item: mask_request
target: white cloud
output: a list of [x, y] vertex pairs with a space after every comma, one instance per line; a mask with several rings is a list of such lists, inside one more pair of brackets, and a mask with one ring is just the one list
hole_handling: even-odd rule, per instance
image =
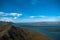
[[22, 14], [17, 14], [17, 16], [22, 16]]
[[45, 16], [38, 16], [41, 18], [48, 18]]
[[23, 15], [20, 13], [10, 13], [0, 12], [0, 18], [3, 17], [10, 17], [8, 18], [13, 17], [13, 19], [17, 19], [19, 17]]
[[9, 15], [14, 17], [14, 19], [16, 19], [21, 16], [22, 16], [22, 14], [16, 13], [10, 13]]
[[48, 18], [45, 16], [30, 16], [30, 18]]
[[11, 13], [7, 15], [13, 16], [17, 16], [18, 17], [23, 15], [19, 13]]
[[35, 18], [35, 16], [30, 16], [30, 18]]
[[[40, 16], [33, 16], [35, 15], [29, 16], [29, 17], [25, 19], [24, 17], [23, 21], [21, 17], [21, 20], [20, 20], [20, 19], [17, 18], [23, 15], [24, 14], [18, 13], [10, 13], [0, 12], [0, 21], [5, 21], [10, 22], [10, 21], [14, 22], [16, 20], [17, 20], [16, 23], [19, 20], [21, 21], [18, 22], [21, 22], [42, 22], [47, 21], [45, 22], [50, 21], [50, 22], [53, 21], [60, 21], [60, 16], [52, 16], [54, 17], [50, 16], [52, 17], [42, 15]], [[5, 16], [6, 16], [6, 17], [5, 18]]]
[[18, 14], [16, 13], [11, 13], [7, 15], [15, 16]]
[[14, 17], [14, 19], [17, 19], [17, 17]]
[[0, 21], [12, 22], [16, 22], [14, 21], [19, 20], [17, 18], [23, 15], [20, 13], [10, 13], [0, 12]]
[[60, 16], [56, 16], [59, 18], [60, 18]]
[[[30, 18], [35, 18], [30, 20], [33, 22], [55, 22], [60, 20], [60, 19], [55, 16], [51, 17], [53, 16], [49, 17], [51, 16], [30, 16]], [[59, 17], [60, 17], [60, 16], [59, 15]]]
[[20, 13], [10, 13], [0, 12], [0, 16], [16, 16], [19, 17], [23, 15]]
[[4, 17], [5, 18], [1, 18], [0, 21], [11, 22], [13, 22], [13, 19], [12, 18], [8, 18]]
[[32, 19], [28, 18], [29, 19], [21, 19], [20, 22], [57, 22], [58, 20], [59, 19], [53, 18], [36, 18]]
[[41, 22], [51, 22], [58, 21], [58, 19], [56, 18], [46, 18], [44, 19], [40, 19]]
[[0, 12], [0, 15], [4, 14], [4, 12]]

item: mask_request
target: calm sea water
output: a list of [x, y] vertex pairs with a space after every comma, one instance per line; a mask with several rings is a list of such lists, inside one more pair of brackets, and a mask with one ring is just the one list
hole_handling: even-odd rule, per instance
[[60, 32], [50, 32], [44, 29], [47, 28], [60, 28], [60, 26], [40, 26], [42, 27], [38, 26], [23, 26], [20, 28], [25, 28], [31, 30], [32, 30], [43, 33], [44, 34], [51, 38], [53, 38], [53, 40], [60, 40]]

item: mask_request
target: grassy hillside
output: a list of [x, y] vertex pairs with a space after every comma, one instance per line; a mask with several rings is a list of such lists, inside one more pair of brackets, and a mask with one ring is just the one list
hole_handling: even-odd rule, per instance
[[0, 40], [52, 40], [50, 38], [45, 35], [41, 33], [36, 32], [25, 29], [15, 27], [12, 25], [10, 25], [7, 23], [4, 24], [4, 23], [1, 24], [0, 22]]

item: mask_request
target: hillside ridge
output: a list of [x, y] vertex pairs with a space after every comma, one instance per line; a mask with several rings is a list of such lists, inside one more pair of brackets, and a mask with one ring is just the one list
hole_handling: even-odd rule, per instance
[[43, 34], [37, 32], [31, 31], [27, 29], [23, 29], [18, 27], [16, 27], [7, 23], [8, 24], [4, 23], [6, 24], [2, 23], [4, 24], [0, 24], [0, 40], [52, 40], [50, 38]]

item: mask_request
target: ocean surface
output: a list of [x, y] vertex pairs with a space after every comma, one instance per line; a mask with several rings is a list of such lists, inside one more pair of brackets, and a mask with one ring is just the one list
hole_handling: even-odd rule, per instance
[[50, 32], [44, 29], [49, 28], [60, 28], [60, 26], [22, 26], [19, 28], [25, 28], [31, 30], [42, 33], [45, 35], [46, 35], [54, 40], [60, 40], [60, 32]]

